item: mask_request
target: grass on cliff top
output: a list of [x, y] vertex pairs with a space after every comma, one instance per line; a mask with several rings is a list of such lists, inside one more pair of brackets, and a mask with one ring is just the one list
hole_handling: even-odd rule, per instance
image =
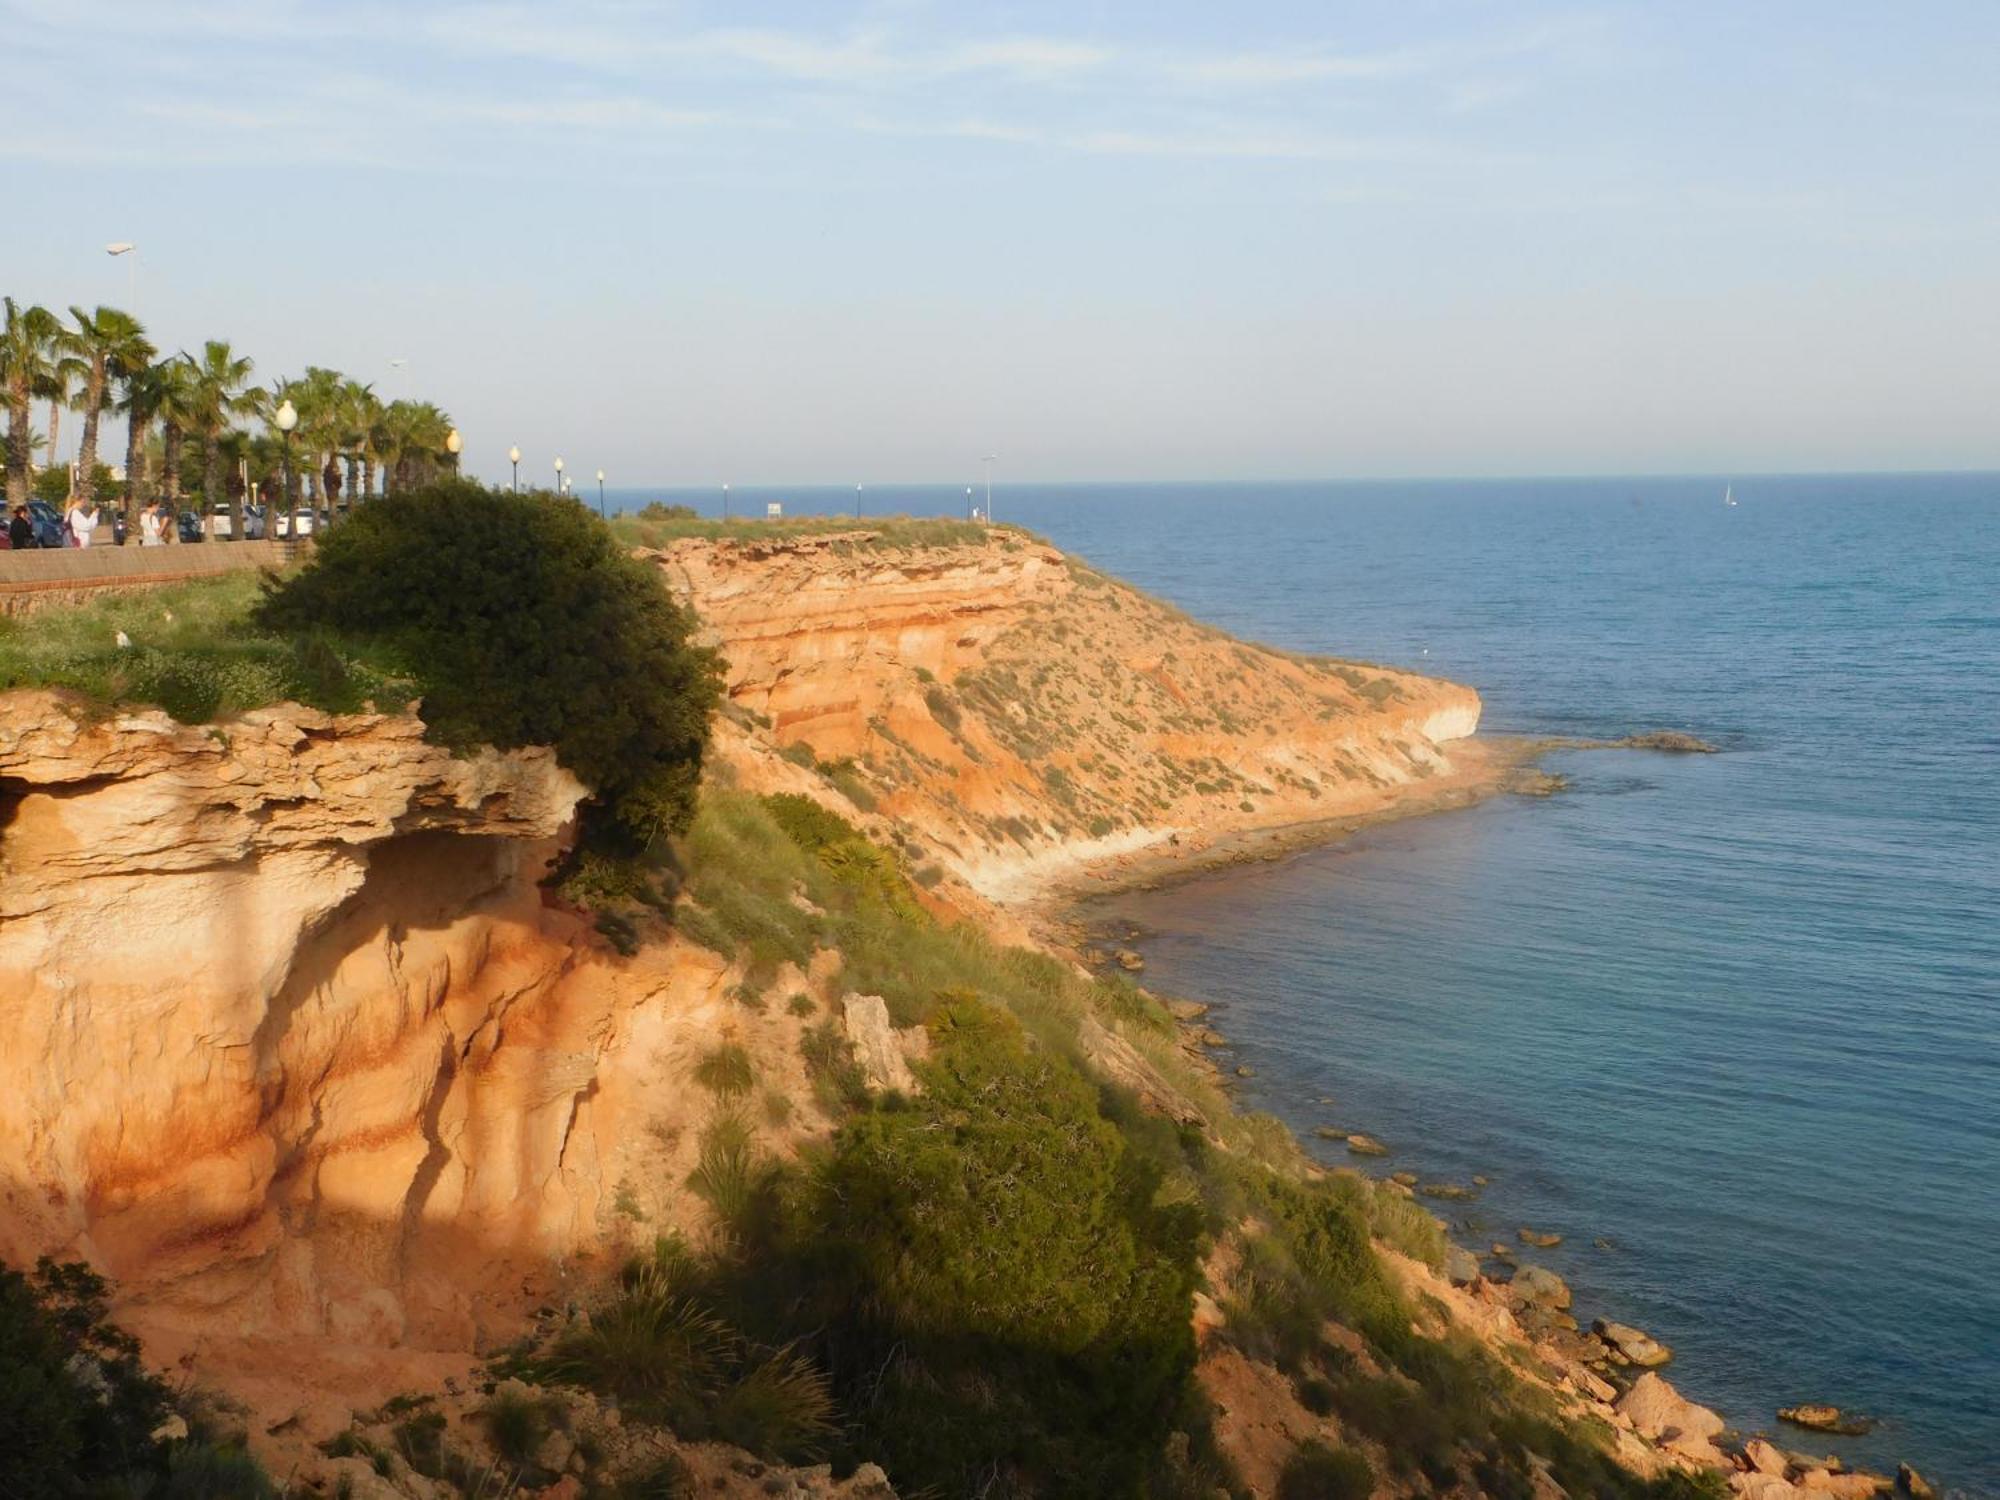
[[78, 606], [49, 610], [19, 619], [0, 619], [0, 690], [28, 687], [67, 688], [105, 705], [158, 706], [183, 723], [202, 723], [224, 714], [291, 699], [333, 712], [355, 712], [371, 700], [384, 711], [400, 710], [414, 697], [413, 685], [390, 667], [386, 652], [329, 634], [295, 637], [260, 629], [250, 621], [261, 594], [261, 576], [246, 570], [213, 579], [103, 598]]
[[653, 507], [611, 519], [612, 534], [629, 545], [660, 549], [675, 541], [692, 538], [715, 541], [779, 542], [835, 535], [846, 536], [857, 549], [879, 551], [981, 544], [993, 536], [1020, 536], [1016, 530], [942, 517], [862, 517], [831, 515], [789, 517], [775, 521], [753, 518], [711, 519], [685, 512], [685, 507]]

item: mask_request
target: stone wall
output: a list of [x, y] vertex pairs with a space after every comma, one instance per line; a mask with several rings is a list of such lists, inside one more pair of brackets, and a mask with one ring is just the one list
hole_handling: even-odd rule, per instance
[[304, 543], [269, 540], [235, 543], [172, 544], [149, 548], [135, 545], [0, 551], [0, 615], [19, 616], [52, 607], [81, 603], [107, 591], [120, 592], [178, 583], [245, 568], [278, 568], [288, 563]]

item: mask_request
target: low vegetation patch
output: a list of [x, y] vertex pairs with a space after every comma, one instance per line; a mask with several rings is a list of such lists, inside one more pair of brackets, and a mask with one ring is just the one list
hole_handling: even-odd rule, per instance
[[844, 515], [793, 516], [775, 520], [752, 518], [704, 518], [681, 506], [649, 506], [636, 513], [615, 518], [611, 524], [614, 534], [627, 545], [657, 548], [685, 539], [748, 543], [839, 537], [858, 549], [871, 551], [982, 544], [993, 534], [1026, 535], [1015, 528], [994, 527], [950, 518], [914, 518], [906, 516], [856, 518]]

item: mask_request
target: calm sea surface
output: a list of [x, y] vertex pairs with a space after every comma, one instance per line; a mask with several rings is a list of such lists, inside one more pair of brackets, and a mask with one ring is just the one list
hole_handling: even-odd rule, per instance
[[[1382, 1169], [1493, 1183], [1460, 1219], [1467, 1244], [1512, 1238], [1523, 1223], [1565, 1235], [1561, 1248], [1532, 1254], [1570, 1279], [1582, 1311], [1641, 1324], [1676, 1348], [1670, 1378], [1744, 1429], [1770, 1428], [1778, 1404], [1827, 1400], [1881, 1419], [1871, 1439], [1779, 1438], [1788, 1445], [1880, 1464], [1905, 1456], [1970, 1496], [2000, 1497], [2000, 476], [1742, 478], [1726, 510], [1719, 479], [996, 488], [996, 510], [1235, 634], [1437, 672], [1480, 689], [1489, 730], [1598, 735], [1686, 727], [1726, 747], [1714, 758], [1578, 751], [1549, 758], [1572, 789], [1370, 831], [1346, 845], [1122, 900], [1115, 909], [1147, 928], [1148, 983], [1217, 1002], [1217, 1023], [1258, 1072], [1249, 1099], [1294, 1123], [1367, 1129], [1395, 1150]], [[871, 490], [869, 508], [927, 513], [963, 506], [963, 491]], [[827, 491], [784, 494], [792, 511], [852, 504]]]

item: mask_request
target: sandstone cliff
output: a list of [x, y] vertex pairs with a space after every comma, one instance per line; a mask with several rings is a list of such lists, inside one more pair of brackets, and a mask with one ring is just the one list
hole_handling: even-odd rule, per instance
[[[410, 717], [323, 714], [288, 704], [193, 728], [153, 711], [105, 713], [51, 692], [0, 695], [0, 1058], [0, 1261], [83, 1257], [110, 1275], [149, 1352], [227, 1386], [268, 1418], [328, 1405], [308, 1437], [341, 1429], [347, 1408], [463, 1371], [627, 1245], [688, 1217], [688, 1203], [634, 1194], [632, 1183], [683, 1183], [692, 1159], [690, 1060], [721, 1036], [744, 1041], [774, 1073], [799, 1069], [799, 1018], [731, 1003], [742, 974], [694, 943], [666, 938], [624, 959], [538, 887], [584, 789], [543, 750], [450, 756]], [[673, 546], [655, 560], [704, 618], [727, 662], [730, 709], [718, 732], [720, 772], [758, 790], [803, 789], [872, 827], [942, 899], [987, 913], [1139, 850], [1189, 851], [1232, 831], [1369, 812], [1479, 777], [1475, 694], [1405, 673], [1295, 657], [1230, 640], [1036, 542], [1001, 532], [982, 545], [878, 552], [862, 537]], [[774, 985], [834, 1006], [833, 962]], [[799, 1138], [826, 1125], [806, 1106], [785, 1130]]]
[[721, 748], [753, 784], [837, 793], [847, 814], [877, 814], [874, 826], [980, 896], [1005, 905], [1142, 852], [1191, 858], [1221, 835], [1368, 814], [1402, 803], [1440, 800], [1485, 780], [1492, 767], [1473, 741], [1481, 705], [1472, 689], [1408, 673], [1281, 652], [1232, 639], [1044, 544], [1001, 530], [982, 544], [876, 551], [865, 532], [726, 544], [690, 540], [651, 554], [677, 591], [698, 611], [727, 662], [731, 717]]

